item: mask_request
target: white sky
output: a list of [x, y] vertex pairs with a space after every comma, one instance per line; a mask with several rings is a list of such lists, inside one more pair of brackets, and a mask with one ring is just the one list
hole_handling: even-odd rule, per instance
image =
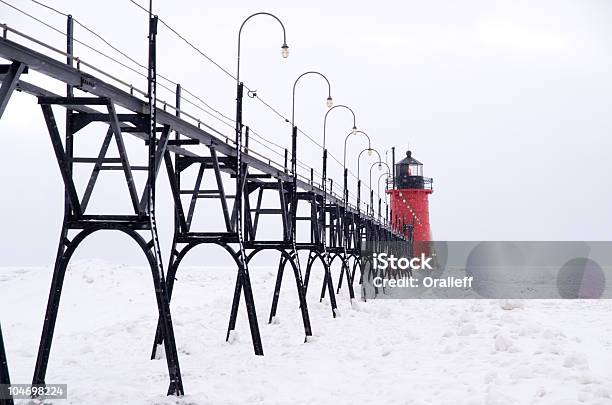
[[[612, 150], [612, 79], [612, 3], [605, 1], [377, 1], [311, 1], [294, 6], [285, 1], [234, 2], [156, 1], [158, 15], [194, 42], [219, 63], [234, 72], [238, 26], [247, 15], [257, 11], [271, 11], [285, 23], [291, 54], [287, 60], [280, 58], [281, 32], [276, 22], [263, 16], [252, 20], [243, 32], [242, 79], [287, 116], [291, 111], [291, 90], [294, 79], [305, 70], [320, 70], [331, 80], [334, 102], [350, 105], [357, 114], [357, 126], [371, 135], [373, 146], [382, 152], [396, 145], [399, 160], [408, 146], [424, 165], [425, 175], [433, 177], [435, 190], [430, 203], [432, 230], [436, 240], [611, 240], [612, 222], [607, 174], [612, 167], [607, 154]], [[0, 174], [1, 205], [0, 214], [0, 265], [52, 264], [62, 217], [62, 184], [41, 113], [34, 98], [21, 94], [14, 96], [0, 124], [3, 150]], [[234, 116], [234, 82], [160, 26], [158, 72], [184, 85], [229, 116]], [[107, 0], [104, 4], [67, 0], [47, 1], [50, 5], [68, 12], [138, 60], [146, 64], [146, 15], [126, 0]], [[299, 127], [321, 140], [326, 87], [315, 77], [304, 80], [298, 91], [296, 118]], [[97, 235], [79, 251], [78, 257], [98, 257], [123, 262], [142, 262], [137, 250], [118, 235]], [[269, 139], [290, 147], [290, 128], [256, 102], [247, 98], [244, 121]], [[25, 32], [42, 36], [57, 47], [63, 47], [63, 38], [0, 4], [0, 20]], [[341, 160], [343, 140], [353, 123], [338, 109], [328, 123], [328, 149]], [[161, 173], [158, 203], [164, 243], [170, 242], [172, 214], [165, 172]], [[77, 45], [76, 53], [144, 89], [145, 82]], [[63, 30], [64, 18], [25, 0], [11, 1]], [[111, 180], [94, 197], [99, 207], [123, 198], [123, 189]], [[77, 140], [85, 156], [93, 156], [103, 134], [103, 128]], [[299, 159], [318, 165], [319, 150], [302, 137]], [[355, 156], [366, 144], [355, 139], [349, 146], [350, 170], [356, 171]], [[100, 42], [77, 26], [76, 37], [110, 53]], [[340, 183], [341, 167], [332, 165], [331, 174]], [[99, 251], [100, 241], [114, 255]], [[173, 96], [160, 90], [160, 98], [171, 100]], [[34, 73], [27, 79], [41, 83]], [[231, 135], [229, 127], [215, 126]], [[363, 160], [362, 169], [372, 164]], [[361, 177], [367, 183], [366, 168]]]

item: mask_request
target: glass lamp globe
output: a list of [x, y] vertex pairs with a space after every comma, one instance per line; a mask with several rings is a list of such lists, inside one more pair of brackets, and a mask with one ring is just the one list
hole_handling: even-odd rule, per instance
[[326, 104], [328, 108], [331, 108], [333, 105], [333, 100], [331, 96], [329, 96], [326, 100]]
[[283, 44], [281, 48], [281, 53], [283, 58], [288, 58], [289, 54], [289, 48], [287, 44]]

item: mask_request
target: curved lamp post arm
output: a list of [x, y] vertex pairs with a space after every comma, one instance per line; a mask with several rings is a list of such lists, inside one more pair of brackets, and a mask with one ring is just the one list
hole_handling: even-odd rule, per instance
[[333, 104], [333, 100], [331, 96], [331, 86], [329, 81], [326, 76], [319, 72], [315, 71], [309, 71], [300, 75], [295, 81], [293, 86], [292, 105], [292, 119], [291, 121], [292, 127], [295, 126], [295, 96], [296, 86], [299, 80], [303, 77], [310, 74], [315, 74], [320, 76], [327, 82], [328, 88], [328, 92], [327, 105], [330, 109]]
[[389, 172], [391, 170], [390, 169], [388, 165], [379, 158], [379, 161], [372, 164], [370, 168], [369, 184], [370, 192], [370, 197], [371, 213], [372, 217], [374, 214], [373, 199], [372, 178], [372, 169], [377, 165], [381, 168], [383, 164], [388, 167], [387, 168]]
[[258, 12], [251, 15], [244, 20], [240, 27], [238, 37], [237, 60], [237, 70], [236, 81], [240, 84], [240, 66], [241, 44], [241, 35], [243, 28], [247, 21], [256, 16], [262, 15], [266, 15], [271, 17], [275, 19], [281, 25], [283, 32], [283, 44], [281, 47], [282, 51], [282, 55], [284, 58], [288, 57], [288, 48], [286, 41], [286, 31], [284, 26], [280, 19], [274, 15], [270, 13], [266, 12]]
[[371, 140], [368, 134], [363, 131], [355, 130], [355, 125], [352, 131], [345, 137], [343, 153], [343, 171], [345, 179], [344, 184], [345, 182], [345, 195], [346, 195], [345, 199], [348, 200], [348, 193], [347, 189], [348, 185], [346, 163], [347, 141], [351, 135], [355, 135], [362, 134], [367, 138], [368, 142], [368, 146], [367, 150], [372, 150], [371, 145]]
[[348, 134], [345, 138], [344, 144], [343, 163], [343, 169], [347, 168], [346, 167], [346, 156], [347, 144], [348, 138], [352, 135], [363, 134], [368, 140], [368, 146], [367, 150], [372, 150], [371, 145], [371, 140], [368, 134], [362, 131], [358, 130], [357, 131], [353, 131]]
[[324, 120], [323, 142], [323, 146], [325, 149], [326, 141], [326, 126], [327, 118], [330, 112], [336, 108], [342, 108], [346, 109], [351, 112], [353, 119], [353, 125], [351, 134], [354, 134], [357, 130], [356, 123], [356, 119], [354, 111], [349, 107], [348, 106], [339, 104], [329, 108], [325, 115]]
[[[380, 180], [384, 177], [386, 176], [387, 178], [391, 176], [389, 169], [387, 169], [387, 171], [379, 176], [378, 183], [377, 192], [378, 190], [378, 194], [380, 197]], [[385, 196], [385, 204], [386, 202], [386, 194]]]
[[[385, 189], [386, 189], [388, 182], [389, 177], [393, 174], [387, 169], [387, 171], [379, 176], [378, 183], [378, 188], [379, 202], [380, 200], [380, 180], [384, 177], [387, 184], [385, 185]], [[389, 216], [388, 195], [386, 192], [384, 196], [385, 212], [385, 217], [384, 224], [386, 225], [388, 224]], [[379, 206], [379, 219], [380, 217], [380, 204]]]
[[[380, 162], [381, 158], [380, 153], [375, 149], [371, 148], [371, 146], [370, 146], [359, 153], [357, 161], [357, 170], [358, 196], [358, 203], [359, 202], [361, 198], [361, 191], [360, 184], [361, 186], [360, 171], [360, 160], [363, 153], [367, 151], [370, 155], [372, 152], [376, 152]], [[368, 139], [369, 141], [369, 136]], [[359, 208], [359, 203], [358, 206]]]
[[383, 160], [378, 160], [380, 161], [373, 163], [370, 169], [370, 173], [369, 186], [371, 190], [372, 188], [372, 183], [371, 185], [372, 175], [372, 169], [377, 165], [381, 168], [383, 164], [384, 165], [386, 166], [388, 171], [390, 172], [391, 170], [388, 164], [382, 161]]
[[360, 160], [361, 156], [364, 152], [368, 151], [369, 153], [374, 152], [378, 155], [379, 161], [380, 163], [381, 159], [381, 156], [379, 152], [377, 150], [370, 147], [361, 151], [359, 155], [358, 154], [357, 169], [357, 176], [359, 180], [360, 178]]

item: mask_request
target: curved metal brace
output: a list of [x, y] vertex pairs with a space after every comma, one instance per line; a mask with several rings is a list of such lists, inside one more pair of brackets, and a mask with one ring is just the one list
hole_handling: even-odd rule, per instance
[[317, 258], [320, 260], [324, 267], [325, 271], [327, 271], [328, 266], [321, 252], [320, 251], [305, 248], [297, 250], [309, 250], [309, 255], [304, 282], [305, 287], [307, 291], [309, 282], [310, 274], [312, 266]]
[[269, 322], [271, 325], [276, 314], [284, 270], [287, 262], [291, 263], [293, 269], [303, 322], [306, 337], [305, 338], [305, 343], [310, 335], [312, 336], [311, 326], [308, 312], [304, 285], [299, 268], [294, 257], [284, 249], [275, 247], [269, 248], [260, 247], [251, 252], [247, 257], [247, 264], [255, 257], [255, 255], [265, 250], [276, 250], [281, 253], [273, 297], [269, 318]]
[[[338, 288], [337, 286], [337, 291], [338, 293], [341, 288], [342, 284], [345, 270], [346, 269], [347, 273], [347, 275], [350, 275], [350, 285], [353, 286], [354, 279], [355, 273], [355, 262], [359, 261], [360, 260], [357, 255], [353, 254], [348, 254], [346, 257], [346, 268], [344, 266], [341, 268], [341, 272], [339, 277]], [[350, 260], [353, 259], [353, 268], [352, 272], [349, 271], [350, 267]]]
[[69, 262], [77, 247], [90, 235], [97, 231], [110, 229], [121, 231], [133, 239], [143, 251], [151, 268], [162, 330], [169, 338], [165, 340], [166, 357], [170, 378], [168, 394], [183, 395], [183, 388], [170, 314], [169, 301], [163, 273], [158, 273], [156, 260], [154, 255], [151, 251], [151, 245], [145, 242], [144, 238], [133, 229], [120, 225], [109, 226], [105, 224], [94, 224], [80, 231], [72, 240], [65, 244], [66, 248], [57, 261], [53, 276], [49, 299], [47, 307], [33, 380], [33, 385], [40, 385], [44, 384], [55, 324], [59, 307], [60, 296], [63, 285], [65, 273]]
[[[336, 312], [337, 306], [336, 299], [333, 287], [333, 283], [330, 268], [324, 257], [320, 251], [315, 250], [308, 248], [301, 248], [297, 250], [309, 250], [309, 258], [307, 264], [306, 272], [304, 280], [304, 290], [305, 296], [307, 292], [310, 275], [311, 270], [313, 265], [317, 258], [320, 260], [323, 265], [325, 274], [324, 278], [324, 282], [323, 287], [327, 286], [328, 291], [330, 298], [330, 304], [332, 309], [332, 313], [334, 318], [336, 317]], [[322, 294], [320, 298], [320, 303], [324, 299], [324, 294]]]
[[356, 271], [358, 267], [360, 272], [359, 284], [362, 284], [363, 276], [363, 271], [362, 260], [361, 256], [354, 255], [354, 259], [352, 273], [352, 279], [354, 282]]
[[[349, 264], [346, 257], [345, 258], [343, 253], [335, 253], [330, 261], [330, 268], [336, 258], [339, 258], [341, 262], [341, 269], [339, 281], [338, 288], [336, 292], [339, 293], [344, 273], [346, 272], [347, 278], [347, 282], [349, 290], [349, 296], [351, 300], [355, 298], [354, 293], [352, 280], [352, 276], [350, 270]], [[326, 285], [324, 283], [322, 294], [323, 296]]]
[[[193, 241], [184, 246], [177, 254], [175, 259], [171, 261], [168, 271], [168, 301], [170, 301], [171, 295], [176, 274], [180, 264], [189, 251], [195, 247], [204, 244], [213, 244], [224, 248], [234, 260], [237, 265], [240, 272], [244, 272], [244, 268], [241, 262], [241, 258], [239, 253], [226, 243], [221, 242], [201, 241]], [[255, 355], [263, 355], [263, 350], [256, 314], [254, 310], [254, 304], [251, 311], [247, 304], [247, 310]], [[243, 286], [240, 280], [240, 274], [237, 279], [235, 288], [227, 334], [226, 335], [226, 341], [229, 340], [230, 332], [235, 329], [236, 317], [238, 309], [241, 292]], [[156, 358], [157, 349], [164, 339], [158, 320], [158, 324], [151, 357], [152, 359]], [[250, 287], [250, 280], [248, 284]]]

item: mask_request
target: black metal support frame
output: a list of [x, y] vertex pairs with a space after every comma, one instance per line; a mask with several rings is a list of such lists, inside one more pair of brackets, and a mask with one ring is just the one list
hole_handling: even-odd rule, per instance
[[[248, 126], [244, 146], [242, 142], [243, 127], [241, 121], [243, 84], [237, 83], [237, 125], [236, 148], [233, 152], [219, 157], [215, 145], [209, 145], [210, 156], [198, 157], [176, 154], [174, 165], [168, 152], [165, 161], [175, 204], [175, 229], [168, 273], [168, 291], [171, 296], [177, 271], [185, 255], [196, 246], [203, 244], [216, 244], [225, 249], [231, 256], [238, 268], [226, 338], [228, 341], [231, 333], [235, 328], [240, 301], [243, 291], [255, 355], [264, 355], [256, 313], [248, 265], [259, 252], [266, 250], [277, 250], [281, 254], [269, 322], [273, 321], [276, 311], [285, 264], [290, 263], [294, 273], [306, 339], [312, 334], [299, 260], [292, 237], [293, 215], [295, 208], [292, 188], [281, 178], [274, 180], [271, 175], [264, 173], [249, 174], [249, 165], [241, 158], [248, 149]], [[195, 232], [191, 229], [197, 201], [202, 198], [218, 200], [226, 228], [219, 232]], [[277, 215], [282, 223], [282, 239], [277, 241], [261, 240], [257, 235], [260, 215]], [[199, 163], [195, 183], [192, 188], [183, 189], [181, 175], [188, 167]], [[278, 207], [270, 208], [261, 207], [265, 190], [275, 192], [279, 194]], [[225, 193], [223, 174], [234, 178], [236, 182], [235, 195]], [[157, 349], [163, 340], [163, 330], [158, 326], [152, 352], [152, 358], [157, 357]], [[202, 190], [205, 170], [214, 172], [214, 185]], [[191, 196], [186, 217], [181, 199], [183, 193]], [[175, 144], [180, 145], [186, 141], [177, 131]], [[180, 106], [180, 86], [177, 90], [176, 106]], [[251, 195], [256, 195], [255, 208], [252, 208]]]
[[[40, 97], [39, 101], [64, 183], [66, 198], [66, 207], [43, 328], [33, 380], [33, 385], [44, 385], [47, 367], [66, 269], [75, 250], [86, 237], [99, 230], [115, 230], [125, 233], [137, 243], [144, 253], [151, 268], [157, 304], [165, 335], [170, 337], [166, 342], [166, 354], [170, 379], [169, 394], [181, 395], [183, 390], [170, 313], [164, 273], [159, 261], [159, 252], [154, 251], [159, 245], [150, 198], [146, 199], [155, 181], [162, 155], [164, 154], [170, 129], [168, 126], [163, 127], [159, 142], [155, 142], [155, 130], [150, 144], [154, 145], [153, 164], [146, 167], [149, 175], [141, 197], [138, 196], [132, 173], [136, 167], [130, 165], [121, 130], [122, 125], [111, 101], [103, 98], [90, 98], [64, 97], [48, 98]], [[85, 210], [101, 170], [120, 170], [124, 172], [126, 184], [134, 211], [134, 215], [87, 215]], [[92, 159], [95, 163], [82, 201], [78, 196], [72, 175], [72, 163], [91, 162], [91, 158], [80, 158], [73, 156], [74, 135], [87, 124], [95, 121], [105, 121], [110, 125], [97, 158]], [[52, 105], [73, 106], [105, 106], [109, 114], [70, 113], [67, 118], [66, 148], [64, 149], [55, 119]], [[115, 139], [119, 158], [107, 158], [106, 153], [111, 137]], [[126, 121], [139, 124], [146, 123], [149, 119], [144, 115], [121, 116]], [[152, 238], [147, 241], [139, 231], [148, 231]], [[70, 231], [78, 231], [74, 237], [69, 237]]]
[[[215, 146], [209, 146], [210, 156], [202, 157], [175, 155], [175, 164], [167, 151], [164, 159], [173, 196], [175, 211], [175, 225], [173, 242], [168, 269], [167, 287], [170, 298], [173, 291], [176, 274], [183, 259], [194, 247], [204, 244], [215, 244], [225, 249], [237, 265], [237, 278], [227, 337], [235, 327], [237, 313], [241, 292], [244, 291], [245, 299], [255, 354], [263, 356], [263, 351], [248, 268], [248, 260], [244, 246], [244, 242], [240, 235], [242, 231], [238, 224], [242, 220], [239, 211], [243, 209], [237, 202], [241, 197], [245, 185], [247, 170], [236, 170], [239, 165], [236, 156], [218, 156]], [[192, 230], [192, 222], [199, 199], [213, 199], [219, 201], [225, 228], [222, 232], [196, 232]], [[185, 188], [181, 175], [188, 168], [194, 164], [198, 165], [196, 181], [192, 188]], [[226, 193], [222, 173], [228, 173], [236, 178], [239, 189], [232, 195]], [[157, 357], [157, 349], [165, 339], [160, 318], [151, 357]], [[205, 171], [214, 172], [214, 185], [202, 190]], [[185, 194], [190, 196], [189, 207], [186, 216], [181, 197]], [[185, 141], [177, 131], [175, 144], [180, 144]], [[234, 200], [233, 207], [230, 212], [230, 199]], [[177, 92], [177, 98], [181, 96]]]
[[14, 61], [11, 65], [0, 65], [0, 75], [4, 75], [4, 79], [0, 88], [0, 118], [1, 118], [5, 110], [9, 100], [18, 83], [22, 73], [27, 73], [27, 66], [23, 63]]
[[[137, 243], [145, 255], [151, 269], [156, 300], [166, 341], [165, 349], [170, 380], [168, 394], [183, 395], [183, 388], [172, 324], [155, 218], [155, 183], [161, 160], [167, 148], [170, 129], [169, 124], [158, 129], [154, 107], [149, 108], [148, 113], [117, 114], [113, 100], [105, 97], [74, 97], [72, 84], [67, 81], [67, 97], [37, 94], [65, 188], [65, 202], [64, 217], [35, 369], [32, 385], [44, 385], [53, 336], [67, 267], [74, 252], [83, 240], [98, 230], [115, 230], [125, 233]], [[106, 215], [102, 214], [88, 215], [86, 210], [99, 175], [102, 170], [122, 170], [134, 213], [130, 215]], [[106, 122], [109, 126], [97, 157], [74, 157], [74, 136], [92, 122]], [[140, 132], [149, 144], [148, 163], [143, 167], [137, 167], [130, 164], [123, 137], [123, 131]], [[157, 18], [151, 16], [149, 38], [149, 104], [155, 106], [155, 37]], [[95, 163], [82, 199], [78, 195], [73, 176], [74, 163]], [[66, 123], [65, 146], [60, 135], [53, 110], [55, 104], [66, 108]], [[140, 197], [137, 191], [132, 170], [146, 170], [148, 175], [146, 183]], [[68, 17], [67, 65], [72, 66], [72, 18]], [[106, 158], [107, 150], [114, 137], [118, 153], [118, 158]], [[150, 232], [150, 240], [146, 240], [141, 231]], [[159, 129], [162, 133], [158, 141], [156, 133]], [[102, 113], [94, 108], [102, 108], [106, 111]], [[70, 238], [70, 233], [75, 231], [76, 235]]]
[[[8, 366], [8, 362], [5, 349], [1, 326], [0, 327], [0, 384], [5, 385], [10, 385], [10, 378]], [[0, 390], [0, 404], [5, 405], [13, 405], [13, 400], [11, 395], [7, 388], [2, 387]]]
[[[149, 88], [146, 101], [73, 66], [72, 45], [72, 18], [68, 17], [67, 61], [61, 61], [0, 36], [0, 57], [12, 63], [0, 66], [0, 118], [14, 90], [34, 95], [39, 100], [64, 185], [65, 194], [64, 217], [33, 379], [35, 386], [44, 383], [66, 269], [74, 252], [84, 239], [99, 230], [113, 230], [125, 233], [140, 246], [151, 268], [159, 317], [152, 357], [156, 357], [158, 347], [163, 343], [170, 379], [168, 394], [182, 395], [183, 388], [170, 311], [170, 298], [179, 266], [186, 254], [199, 244], [217, 244], [228, 252], [237, 265], [237, 274], [227, 336], [234, 330], [240, 299], [244, 293], [254, 350], [257, 355], [263, 354], [248, 265], [257, 254], [265, 250], [275, 250], [280, 253], [277, 275], [269, 319], [271, 323], [276, 313], [285, 266], [289, 265], [293, 269], [306, 339], [312, 334], [306, 299], [308, 284], [313, 265], [319, 259], [325, 269], [321, 298], [328, 294], [333, 317], [337, 308], [331, 268], [336, 258], [341, 262], [339, 289], [346, 274], [350, 298], [354, 298], [353, 283], [359, 267], [361, 282], [369, 265], [361, 255], [364, 241], [371, 245], [403, 239], [405, 224], [393, 224], [402, 232], [395, 232], [360, 210], [360, 191], [356, 208], [349, 206], [346, 189], [341, 199], [327, 191], [325, 172], [321, 187], [315, 185], [313, 170], [309, 182], [297, 177], [297, 128], [293, 126], [292, 139], [291, 171], [287, 166], [289, 154], [286, 150], [284, 169], [248, 152], [248, 128], [242, 125], [242, 83], [237, 83], [237, 115], [236, 138], [234, 145], [180, 117], [180, 86], [177, 86], [176, 114], [156, 108], [155, 49], [157, 18], [150, 15], [149, 34]], [[87, 210], [99, 177], [106, 170], [122, 170], [133, 213], [123, 215], [89, 214]], [[166, 167], [174, 201], [175, 228], [167, 275], [165, 275], [155, 220], [155, 182], [162, 164]], [[191, 224], [200, 198], [219, 200], [225, 230], [215, 232], [208, 229], [202, 232], [192, 230]], [[95, 122], [108, 124], [96, 157], [74, 157], [74, 140], [79, 131]], [[61, 96], [44, 88], [28, 83], [21, 78], [30, 69], [66, 84], [66, 96]], [[132, 166], [123, 137], [125, 133], [141, 139], [148, 148], [147, 166]], [[265, 241], [257, 232], [261, 215], [275, 215], [282, 225], [282, 239]], [[73, 166], [79, 163], [94, 163], [85, 191], [80, 194], [73, 179]], [[66, 131], [64, 139], [60, 135], [52, 106], [60, 106], [66, 109]], [[310, 241], [297, 241], [296, 225], [299, 220], [310, 224]], [[196, 183], [190, 188], [185, 188], [180, 175], [190, 167], [197, 168]], [[278, 205], [272, 208], [262, 206], [263, 192], [279, 193]], [[147, 171], [147, 180], [142, 190], [138, 190], [132, 173], [137, 170]], [[202, 189], [204, 173], [213, 171], [215, 179], [212, 188]], [[187, 145], [202, 145], [209, 149], [209, 156], [187, 150]], [[308, 258], [303, 279], [298, 252], [307, 250]], [[310, 204], [310, 215], [298, 217], [298, 204]], [[235, 179], [235, 192], [228, 195], [225, 183], [228, 177]], [[108, 157], [107, 152], [113, 140], [117, 147], [119, 157]], [[189, 207], [184, 209], [181, 195], [189, 195]], [[76, 89], [88, 95], [76, 97], [74, 93]], [[119, 106], [129, 113], [116, 113]]]

